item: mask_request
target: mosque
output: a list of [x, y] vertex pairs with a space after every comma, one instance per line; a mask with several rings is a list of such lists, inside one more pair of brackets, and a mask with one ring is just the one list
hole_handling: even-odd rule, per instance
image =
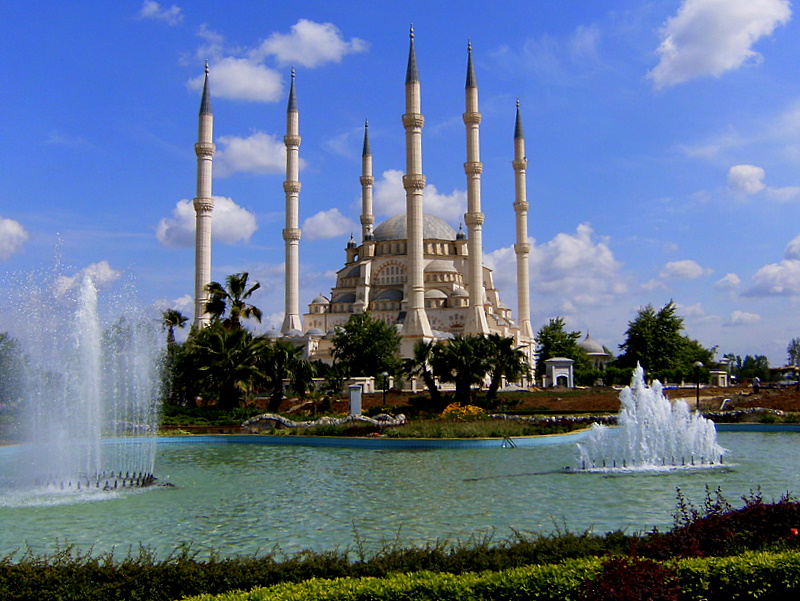
[[[285, 227], [282, 232], [285, 246], [285, 317], [280, 331], [268, 331], [269, 337], [282, 337], [305, 346], [305, 357], [331, 361], [331, 339], [336, 327], [345, 324], [351, 315], [365, 312], [396, 327], [401, 337], [401, 355], [411, 357], [416, 341], [446, 340], [456, 335], [484, 335], [493, 333], [512, 338], [525, 352], [530, 365], [534, 366], [535, 343], [531, 323], [528, 261], [531, 248], [528, 242], [525, 145], [520, 109], [517, 102], [511, 166], [515, 177], [515, 199], [508, 203], [516, 218], [516, 238], [517, 320], [501, 300], [490, 269], [483, 265], [482, 230], [485, 218], [481, 208], [480, 113], [471, 44], [468, 48], [464, 121], [466, 132], [466, 155], [464, 165], [467, 193], [466, 231], [457, 231], [439, 217], [424, 213], [423, 196], [426, 180], [422, 170], [422, 133], [424, 122], [420, 100], [420, 86], [412, 27], [405, 81], [405, 113], [401, 118], [405, 129], [406, 169], [403, 178], [407, 210], [376, 225], [372, 210], [373, 176], [368, 124], [365, 124], [360, 182], [361, 190], [361, 243], [351, 237], [345, 248], [344, 266], [339, 270], [329, 296], [322, 294], [313, 299], [301, 318], [299, 306], [299, 201], [301, 186], [299, 179], [299, 114], [293, 69], [287, 109], [285, 198], [286, 204]], [[204, 310], [211, 269], [211, 220], [213, 208], [211, 167], [214, 151], [208, 64], [206, 67], [200, 110], [197, 154], [197, 197], [193, 200], [196, 216], [195, 324], [201, 327], [210, 319]]]

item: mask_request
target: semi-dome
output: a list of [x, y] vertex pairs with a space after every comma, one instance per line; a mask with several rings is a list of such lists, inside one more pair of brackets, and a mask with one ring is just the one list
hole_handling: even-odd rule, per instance
[[402, 301], [403, 297], [403, 291], [399, 289], [387, 289], [380, 292], [380, 293], [373, 299], [377, 301], [381, 300], [388, 301]]
[[453, 265], [452, 261], [445, 261], [440, 259], [436, 259], [429, 262], [424, 269], [424, 272], [429, 273], [458, 273], [457, 268]]
[[306, 335], [308, 336], [315, 337], [320, 337], [320, 338], [325, 336], [325, 332], [318, 328], [312, 328], [307, 331]]
[[[382, 222], [374, 229], [373, 236], [375, 241], [403, 240], [407, 240], [406, 214], [404, 213], [392, 217]], [[423, 214], [423, 239], [456, 240], [456, 232], [447, 222], [442, 219], [429, 214]]]
[[447, 299], [447, 294], [441, 290], [437, 289], [430, 289], [425, 292], [424, 297], [427, 299]]
[[467, 290], [461, 287], [455, 287], [450, 294], [451, 297], [456, 298], [468, 298], [469, 294]]

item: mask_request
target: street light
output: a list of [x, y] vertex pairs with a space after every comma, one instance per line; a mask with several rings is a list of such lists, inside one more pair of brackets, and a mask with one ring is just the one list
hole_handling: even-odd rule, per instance
[[383, 378], [383, 402], [382, 404], [385, 408], [386, 404], [386, 396], [388, 384], [388, 380], [389, 374], [385, 371], [381, 374]]
[[696, 374], [696, 410], [699, 411], [700, 409], [700, 404], [699, 400], [700, 396], [700, 369], [704, 367], [704, 364], [700, 361], [696, 361], [694, 364]]

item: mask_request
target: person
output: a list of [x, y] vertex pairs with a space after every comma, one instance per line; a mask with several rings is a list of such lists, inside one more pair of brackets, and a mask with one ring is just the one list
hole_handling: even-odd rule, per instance
[[760, 388], [760, 378], [756, 376], [753, 380], [753, 385], [752, 383], [753, 391], [754, 393], [758, 393]]

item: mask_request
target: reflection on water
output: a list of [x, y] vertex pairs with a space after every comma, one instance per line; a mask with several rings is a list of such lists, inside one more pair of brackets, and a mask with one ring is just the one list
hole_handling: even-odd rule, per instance
[[[719, 488], [733, 505], [740, 505], [740, 497], [760, 486], [766, 500], [800, 490], [800, 474], [792, 460], [800, 451], [800, 436], [790, 433], [719, 433], [719, 442], [730, 450], [725, 468], [616, 475], [563, 472], [563, 468], [576, 465], [578, 454], [575, 444], [509, 449], [395, 451], [230, 444], [160, 445], [155, 473], [175, 487], [96, 495], [17, 496], [0, 492], [0, 553], [5, 554], [28, 543], [35, 552], [52, 551], [58, 543], [72, 543], [82, 550], [136, 552], [140, 542], [164, 556], [183, 544], [203, 554], [213, 549], [224, 555], [262, 553], [278, 548], [285, 552], [353, 547], [357, 539], [373, 550], [388, 542], [420, 545], [440, 539], [454, 540], [489, 533], [500, 539], [517, 532], [551, 532], [556, 529], [633, 532], [671, 526], [677, 487], [698, 506], [702, 504], [706, 487]], [[8, 456], [0, 455], [0, 474]]]

